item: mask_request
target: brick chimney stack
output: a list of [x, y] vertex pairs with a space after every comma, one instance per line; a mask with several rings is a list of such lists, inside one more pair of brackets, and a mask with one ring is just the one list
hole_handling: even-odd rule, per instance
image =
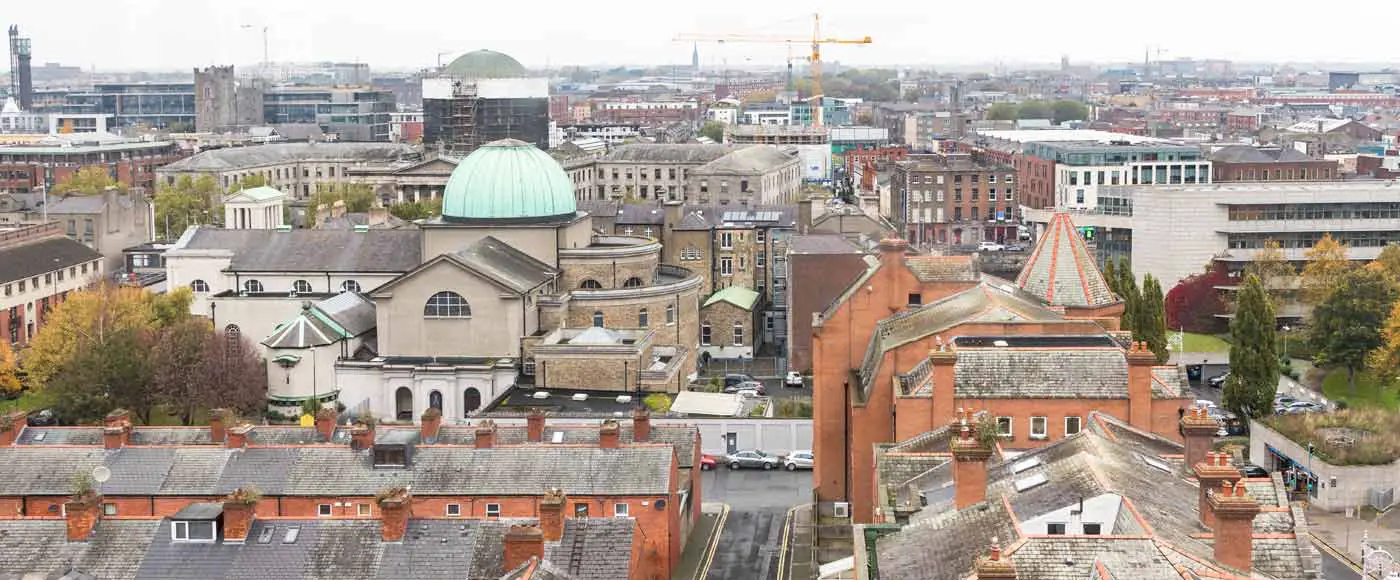
[[994, 538], [993, 544], [987, 556], [979, 560], [976, 571], [976, 580], [1016, 580], [1017, 574], [1015, 566], [1010, 557], [1003, 554], [1000, 547]]
[[400, 542], [406, 534], [411, 510], [411, 496], [407, 488], [397, 487], [382, 491], [376, 499], [380, 509], [381, 517], [381, 528], [382, 540], [386, 542]]
[[479, 449], [489, 449], [495, 446], [496, 426], [492, 420], [487, 419], [480, 422], [477, 426], [475, 432], [475, 447]]
[[633, 410], [632, 416], [633, 424], [633, 442], [645, 442], [649, 440], [651, 434], [650, 411], [643, 407], [638, 407]]
[[978, 440], [972, 423], [973, 419], [970, 411], [959, 409], [960, 418], [957, 427], [958, 433], [950, 445], [954, 460], [955, 505], [958, 510], [985, 501], [987, 485], [987, 462], [992, 453], [991, 447]]
[[434, 407], [429, 407], [422, 415], [420, 419], [420, 438], [422, 442], [429, 443], [436, 442], [442, 421], [442, 415], [441, 411]]
[[532, 559], [542, 559], [544, 555], [544, 539], [539, 526], [527, 525], [512, 525], [504, 537], [504, 551], [503, 570], [513, 570]]
[[1216, 517], [1216, 526], [1214, 532], [1214, 555], [1217, 562], [1246, 573], [1250, 572], [1252, 564], [1253, 519], [1260, 511], [1259, 503], [1248, 495], [1245, 487], [1242, 483], [1238, 485], [1226, 482], [1223, 487], [1210, 493], [1210, 503]]
[[87, 541], [91, 536], [100, 517], [102, 496], [95, 493], [89, 493], [81, 497], [76, 497], [65, 504], [65, 515], [67, 534], [67, 541], [72, 542], [80, 542]]
[[[908, 240], [891, 237], [880, 240], [878, 247], [878, 257], [887, 276], [894, 276], [893, 272], [897, 272], [902, 267], [909, 248]], [[898, 312], [907, 306], [907, 296], [898, 291], [889, 292], [887, 307], [891, 313]]]
[[1199, 484], [1198, 510], [1202, 526], [1213, 530], [1216, 525], [1216, 518], [1209, 497], [1211, 493], [1218, 491], [1226, 485], [1236, 485], [1243, 476], [1238, 469], [1229, 463], [1228, 454], [1216, 452], [1207, 452], [1203, 461], [1194, 465], [1193, 469]]
[[227, 409], [212, 409], [210, 412], [209, 425], [211, 441], [215, 443], [224, 443], [226, 435], [226, 427], [224, 417], [230, 413]]
[[372, 448], [375, 440], [376, 425], [373, 423], [357, 423], [351, 429], [351, 439], [350, 444], [352, 450], [364, 450]]
[[322, 408], [315, 413], [314, 422], [315, 428], [319, 435], [322, 441], [328, 442], [332, 440], [336, 429], [337, 416], [338, 414], [335, 409], [329, 408]]
[[256, 504], [256, 499], [250, 496], [241, 496], [246, 491], [241, 488], [223, 500], [223, 535], [225, 543], [242, 543], [246, 541], [254, 516]]
[[543, 411], [539, 409], [532, 409], [527, 416], [527, 433], [529, 442], [542, 442], [545, 430], [545, 415]]
[[132, 426], [129, 417], [129, 411], [119, 409], [113, 411], [106, 416], [104, 420], [103, 436], [104, 448], [109, 449], [120, 449], [128, 444]]
[[248, 443], [248, 437], [254, 427], [249, 424], [240, 424], [240, 425], [227, 429], [226, 447], [232, 449], [239, 449], [246, 448]]
[[1157, 365], [1156, 356], [1148, 347], [1145, 341], [1135, 341], [1125, 355], [1128, 366], [1128, 378], [1129, 414], [1128, 421], [1131, 426], [1152, 433], [1152, 367]]
[[617, 421], [613, 419], [607, 419], [602, 422], [599, 431], [599, 444], [601, 448], [608, 449], [614, 449], [620, 447], [620, 427]]
[[1197, 464], [1204, 462], [1211, 449], [1213, 441], [1220, 427], [1215, 419], [1211, 418], [1204, 408], [1192, 408], [1187, 410], [1180, 422], [1181, 430], [1184, 436], [1185, 458], [1185, 469], [1189, 472], [1193, 470]]
[[560, 488], [550, 488], [541, 500], [539, 508], [539, 518], [541, 530], [546, 541], [559, 541], [562, 536], [564, 525], [564, 508], [567, 502], [567, 495]]
[[932, 367], [930, 374], [930, 380], [933, 385], [932, 403], [933, 413], [933, 425], [955, 422], [959, 419], [955, 413], [954, 373], [958, 355], [952, 342], [944, 343], [942, 336], [935, 336], [935, 346], [929, 351], [929, 360]]
[[16, 411], [5, 415], [0, 415], [0, 447], [11, 446], [18, 437], [19, 433], [27, 426], [27, 417], [23, 411]]

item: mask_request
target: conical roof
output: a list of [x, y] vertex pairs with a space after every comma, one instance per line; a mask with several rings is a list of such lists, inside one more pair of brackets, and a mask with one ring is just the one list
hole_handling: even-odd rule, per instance
[[1113, 304], [1119, 301], [1113, 294], [1068, 214], [1058, 212], [1052, 218], [1017, 280], [1017, 285], [1025, 291], [1042, 299], [1050, 305], [1070, 307], [1099, 307]]

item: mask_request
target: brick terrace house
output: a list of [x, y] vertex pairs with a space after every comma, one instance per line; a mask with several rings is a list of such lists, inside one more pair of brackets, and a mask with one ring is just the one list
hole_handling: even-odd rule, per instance
[[4, 286], [0, 298], [0, 338], [14, 345], [26, 345], [37, 333], [51, 309], [64, 300], [69, 292], [91, 285], [102, 278], [101, 255], [91, 248], [64, 236], [61, 224], [54, 222], [49, 224], [26, 226], [0, 232], [0, 286]]
[[1245, 145], [1232, 145], [1221, 148], [1210, 156], [1214, 182], [1241, 181], [1326, 181], [1340, 179], [1338, 161], [1311, 157], [1292, 148], [1274, 147], [1256, 147]]
[[1032, 449], [1079, 431], [1090, 411], [1103, 410], [1129, 421], [1136, 428], [1174, 438], [1175, 422], [1186, 403], [1181, 376], [1172, 369], [1155, 367], [1152, 355], [1124, 341], [1116, 332], [1123, 305], [1110, 291], [1069, 218], [1056, 215], [1016, 283], [981, 274], [970, 257], [907, 256], [903, 240], [882, 241], [879, 260], [813, 322], [815, 453], [817, 457], [814, 481], [819, 502], [848, 502], [856, 522], [871, 521], [875, 496], [871, 477], [874, 445], [904, 439], [948, 422], [959, 406], [986, 410], [998, 418], [1006, 445], [1018, 449]]
[[[525, 425], [442, 425], [440, 416], [425, 416], [419, 429], [386, 426], [336, 426], [333, 412], [318, 417], [316, 427], [228, 426], [216, 418], [208, 428], [133, 428], [125, 413], [113, 413], [101, 427], [35, 427], [25, 425], [23, 414], [10, 415], [0, 427], [0, 524], [20, 529], [72, 512], [72, 474], [104, 466], [112, 476], [100, 486], [101, 499], [88, 506], [99, 530], [113, 521], [120, 526], [160, 525], [155, 539], [178, 537], [166, 529], [201, 504], [217, 503], [242, 486], [254, 486], [263, 494], [247, 515], [281, 529], [272, 544], [284, 543], [282, 532], [306, 520], [307, 541], [327, 550], [333, 534], [345, 534], [373, 550], [388, 550], [374, 539], [375, 519], [400, 529], [396, 538], [404, 539], [402, 520], [425, 520], [422, 534], [414, 522], [407, 531], [415, 540], [471, 528], [498, 538], [506, 528], [489, 525], [509, 519], [540, 521], [546, 543], [559, 541], [571, 526], [590, 535], [595, 521], [617, 519], [636, 532], [618, 553], [633, 553], [624, 575], [590, 575], [594, 578], [667, 578], [700, 511], [698, 430], [688, 426], [652, 426], [648, 413], [639, 410], [626, 427], [610, 419], [599, 426], [546, 424], [542, 414], [532, 414]], [[0, 561], [0, 573], [50, 572], [49, 564]], [[411, 494], [395, 512], [381, 500], [385, 491], [404, 486]], [[146, 572], [157, 546], [153, 541], [138, 574], [116, 573], [99, 577], [171, 577]], [[424, 577], [386, 568], [378, 577]], [[32, 540], [51, 551], [62, 537]], [[227, 558], [257, 558], [240, 552]], [[261, 538], [256, 525], [247, 536]], [[348, 577], [376, 577], [373, 571]]]
[[855, 569], [885, 580], [956, 578], [1051, 580], [1070, 578], [1261, 578], [1279, 580], [1322, 579], [1319, 554], [1308, 539], [1308, 524], [1302, 504], [1290, 504], [1281, 476], [1246, 479], [1224, 454], [1209, 452], [1216, 424], [1206, 415], [1189, 414], [1180, 421], [1186, 444], [1138, 429], [1105, 413], [1091, 412], [1082, 432], [1013, 458], [985, 445], [972, 435], [968, 417], [908, 439], [887, 450], [878, 475], [880, 487], [890, 491], [882, 523], [855, 526]]

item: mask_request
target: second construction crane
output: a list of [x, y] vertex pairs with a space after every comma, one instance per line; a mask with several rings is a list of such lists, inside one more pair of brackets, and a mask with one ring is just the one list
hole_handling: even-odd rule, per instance
[[758, 43], [778, 43], [793, 44], [810, 42], [811, 52], [809, 58], [812, 74], [812, 96], [814, 111], [813, 122], [817, 127], [823, 124], [822, 92], [821, 83], [821, 45], [826, 44], [871, 44], [873, 39], [869, 36], [858, 38], [845, 38], [823, 37], [821, 31], [821, 18], [819, 14], [813, 14], [813, 32], [810, 39], [790, 37], [740, 34], [683, 34], [676, 37], [677, 41], [751, 42]]

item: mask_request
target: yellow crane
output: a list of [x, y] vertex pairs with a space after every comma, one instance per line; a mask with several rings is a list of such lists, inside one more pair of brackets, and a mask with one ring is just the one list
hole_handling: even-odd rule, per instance
[[858, 38], [845, 38], [823, 37], [821, 31], [821, 19], [820, 14], [813, 13], [813, 31], [810, 39], [779, 36], [739, 34], [684, 34], [676, 36], [675, 41], [710, 41], [722, 43], [731, 42], [776, 43], [797, 44], [810, 42], [811, 52], [807, 59], [811, 62], [812, 82], [813, 86], [811, 98], [815, 106], [813, 122], [817, 127], [822, 125], [821, 46], [825, 44], [871, 44], [873, 39], [869, 36]]

